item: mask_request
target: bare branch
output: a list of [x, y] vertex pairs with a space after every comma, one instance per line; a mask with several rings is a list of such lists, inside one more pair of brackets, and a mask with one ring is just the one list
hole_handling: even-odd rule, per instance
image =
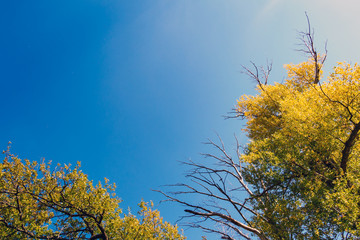
[[314, 31], [311, 27], [310, 21], [307, 12], [305, 12], [305, 13], [307, 20], [308, 27], [307, 31], [300, 31], [299, 34], [299, 38], [302, 43], [303, 48], [299, 49], [298, 50], [298, 51], [303, 52], [307, 55], [313, 60], [314, 64], [314, 73], [315, 73], [313, 82], [314, 84], [318, 84], [320, 80], [320, 74], [322, 66], [324, 63], [327, 57], [327, 41], [325, 44], [325, 54], [322, 56], [318, 53], [315, 47], [314, 38]]
[[250, 61], [251, 64], [253, 68], [253, 70], [243, 65], [241, 65], [243, 69], [242, 73], [246, 74], [247, 75], [258, 84], [261, 89], [264, 90], [263, 87], [263, 85], [267, 85], [268, 83], [269, 76], [271, 72], [272, 68], [272, 62], [267, 61], [267, 63], [265, 67], [263, 66], [257, 66], [254, 62]]
[[[255, 197], [250, 189], [245, 182], [241, 171], [246, 169], [241, 167], [239, 144], [236, 145], [236, 162], [226, 150], [224, 144], [218, 135], [219, 145], [211, 140], [206, 143], [214, 147], [221, 154], [217, 155], [208, 153], [201, 155], [214, 161], [211, 163], [201, 164], [191, 161], [183, 163], [191, 168], [186, 177], [190, 179], [193, 184], [189, 185], [184, 183], [168, 185], [170, 187], [181, 188], [176, 191], [169, 192], [157, 191], [165, 196], [168, 201], [174, 201], [188, 208], [185, 211], [188, 217], [196, 217], [202, 219], [196, 224], [191, 225], [202, 229], [221, 234], [224, 239], [233, 239], [229, 234], [224, 231], [214, 230], [210, 229], [203, 225], [203, 221], [211, 221], [227, 227], [243, 238], [248, 239], [247, 233], [253, 233], [261, 239], [267, 239], [264, 234], [260, 230], [253, 226], [249, 220], [253, 215], [268, 223], [269, 220], [260, 215], [251, 205], [251, 201], [261, 201], [261, 197]], [[179, 198], [183, 196], [186, 199], [185, 195], [192, 194], [205, 197], [206, 201], [199, 203], [194, 203], [190, 200], [183, 200]]]

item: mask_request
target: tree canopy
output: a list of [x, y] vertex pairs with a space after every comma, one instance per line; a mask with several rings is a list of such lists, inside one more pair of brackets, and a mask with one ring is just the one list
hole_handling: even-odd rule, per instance
[[[234, 157], [229, 154], [222, 143], [210, 142], [221, 154], [205, 154], [213, 162], [188, 162], [192, 169], [187, 176], [192, 180], [192, 184], [177, 184], [181, 189], [170, 194], [164, 193], [169, 199], [187, 206], [186, 212], [199, 220], [191, 225], [214, 233], [218, 233], [225, 239], [251, 239], [255, 236], [260, 239], [360, 239], [360, 145], [359, 141], [360, 121], [360, 65], [343, 62], [336, 65], [327, 79], [321, 79], [323, 58], [316, 54], [317, 62], [312, 58], [303, 63], [285, 65], [288, 77], [280, 83], [267, 84], [267, 74], [265, 83], [260, 81], [257, 67], [255, 73], [249, 72], [258, 82], [257, 95], [244, 95], [237, 101], [236, 110], [237, 116], [246, 120], [245, 128], [249, 141], [241, 152], [241, 146], [237, 144], [237, 155]], [[194, 194], [202, 196], [202, 202], [181, 197], [187, 194]], [[215, 227], [203, 223], [208, 221], [216, 222]]]
[[360, 104], [358, 97], [360, 93], [360, 67], [356, 64], [340, 63], [334, 69], [329, 78], [320, 84], [314, 84], [312, 80], [314, 63], [310, 61], [296, 65], [286, 65], [288, 76], [284, 83], [264, 86], [257, 96], [243, 96], [238, 102], [238, 110], [247, 120], [246, 130], [250, 140], [241, 159], [246, 165], [243, 174], [246, 182], [250, 184], [253, 191], [251, 200], [253, 205], [261, 214], [253, 217], [252, 222], [268, 237], [283, 239], [333, 239], [348, 236], [359, 237], [359, 190], [360, 185], [359, 164], [360, 146], [358, 140], [358, 135], [360, 128]]
[[106, 240], [111, 239], [127, 240], [132, 239], [160, 239], [177, 240], [186, 239], [179, 232], [177, 227], [163, 220], [158, 211], [153, 208], [153, 203], [146, 203], [142, 201], [139, 205], [140, 209], [138, 217], [129, 213], [124, 215], [119, 205], [121, 200], [115, 196], [115, 184], [109, 184], [105, 178], [105, 184], [94, 185], [80, 169], [79, 165], [73, 168], [68, 165], [51, 167], [50, 163], [22, 160], [18, 157], [11, 154], [9, 150], [4, 152], [6, 156], [0, 166], [0, 239], [52, 239], [56, 240], [85, 239], [93, 240], [98, 239]]

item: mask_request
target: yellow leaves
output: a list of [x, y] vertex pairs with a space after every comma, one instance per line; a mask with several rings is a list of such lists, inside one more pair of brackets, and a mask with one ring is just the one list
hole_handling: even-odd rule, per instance
[[[298, 64], [285, 64], [284, 67], [287, 71], [288, 76], [287, 81], [289, 83], [294, 86], [300, 90], [301, 89], [305, 86], [309, 84], [313, 84], [315, 79], [315, 69], [314, 65], [315, 65], [314, 61], [310, 58], [309, 61]], [[320, 74], [320, 78], [321, 78], [322, 72], [321, 70]], [[319, 64], [320, 69], [321, 68], [321, 64]]]
[[335, 73], [331, 74], [328, 81], [318, 86], [312, 83], [314, 72], [313, 62], [306, 62], [296, 65], [286, 65], [288, 72], [288, 78], [284, 84], [277, 84], [265, 86], [258, 90], [259, 94], [255, 96], [243, 96], [238, 101], [238, 112], [242, 114], [247, 120], [246, 130], [250, 139], [258, 140], [276, 136], [276, 131], [293, 144], [305, 141], [305, 145], [308, 145], [306, 141], [321, 141], [326, 145], [336, 149], [340, 147], [341, 141], [345, 141], [352, 126], [351, 121], [356, 121], [360, 120], [360, 67], [356, 64], [353, 66], [343, 63], [335, 68]]
[[164, 221], [160, 214], [158, 210], [153, 209], [153, 202], [147, 203], [142, 200], [139, 204], [140, 210], [138, 213], [139, 217], [137, 218], [129, 212], [122, 220], [120, 228], [121, 230], [118, 236], [120, 238], [114, 237], [114, 239], [129, 240], [135, 239], [144, 240], [181, 240], [186, 239], [179, 232], [177, 226], [174, 226]]
[[359, 82], [360, 78], [360, 68], [358, 64], [356, 63], [352, 66], [351, 64], [344, 62], [340, 62], [339, 61], [338, 66], [334, 67], [334, 74], [333, 72], [330, 76], [330, 79], [333, 81], [341, 80], [343, 83], [343, 85], [346, 85], [346, 83], [353, 82]]
[[[79, 164], [73, 168], [69, 165], [50, 167], [50, 162], [37, 163], [27, 160], [23, 161], [7, 152], [8, 155], [0, 165], [0, 218], [4, 224], [0, 224], [0, 239], [20, 239], [55, 238], [59, 236], [69, 239], [90, 238], [93, 233], [100, 233], [103, 228], [109, 239], [117, 239], [121, 240], [132, 239], [184, 239], [176, 227], [163, 221], [158, 211], [153, 209], [153, 204], [141, 203], [140, 218], [130, 215], [122, 217], [119, 205], [121, 201], [115, 194], [115, 184], [110, 184], [107, 178], [103, 186], [100, 182], [95, 186], [79, 168]], [[139, 231], [145, 234], [138, 236]]]
[[[243, 174], [246, 180], [251, 184], [256, 194], [260, 194], [267, 189], [272, 189], [267, 192], [268, 200], [264, 197], [258, 208], [267, 213], [277, 221], [287, 220], [282, 224], [290, 228], [300, 227], [302, 232], [306, 226], [310, 229], [316, 226], [330, 233], [340, 226], [348, 232], [360, 215], [360, 160], [360, 145], [357, 138], [351, 149], [351, 153], [347, 165], [347, 170], [345, 179], [340, 166], [344, 147], [352, 132], [355, 124], [360, 123], [360, 68], [358, 64], [339, 63], [327, 80], [319, 84], [314, 84], [314, 61], [309, 61], [305, 63], [284, 65], [289, 73], [284, 83], [263, 86], [259, 88], [256, 96], [242, 96], [237, 103], [237, 112], [247, 120], [245, 131], [249, 134], [250, 141], [245, 152], [241, 157], [241, 161], [245, 163]], [[313, 231], [310, 235], [304, 235], [307, 240], [311, 234], [319, 237], [320, 232]], [[255, 220], [266, 229], [267, 224], [260, 219]], [[340, 220], [336, 217], [340, 211], [343, 215]], [[332, 219], [340, 223], [335, 224]], [[359, 236], [360, 232], [355, 231]]]
[[[277, 83], [274, 87], [269, 85], [263, 87], [264, 91], [258, 87], [259, 95], [255, 96], [247, 96], [245, 95], [237, 101], [237, 111], [243, 115], [248, 120], [246, 129], [251, 139], [265, 138], [269, 136], [276, 131], [281, 123], [281, 113], [279, 110], [279, 106], [278, 102], [283, 98], [287, 90], [286, 86]], [[262, 126], [268, 126], [265, 128]]]

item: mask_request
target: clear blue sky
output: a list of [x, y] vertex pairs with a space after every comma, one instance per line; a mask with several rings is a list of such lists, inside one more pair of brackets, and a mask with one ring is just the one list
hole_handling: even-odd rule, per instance
[[[181, 182], [184, 178], [184, 168], [177, 162], [189, 159], [201, 159], [198, 153], [210, 151], [200, 143], [209, 138], [215, 138], [215, 132], [222, 136], [229, 147], [233, 146], [233, 134], [237, 134], [245, 143], [241, 129], [244, 123], [238, 120], [224, 120], [222, 116], [231, 110], [239, 96], [245, 93], [253, 93], [254, 84], [245, 76], [240, 74], [242, 64], [247, 65], [251, 60], [261, 64], [272, 58], [274, 71], [271, 80], [281, 82], [285, 76], [282, 64], [306, 60], [296, 50], [297, 30], [304, 30], [306, 26], [305, 11], [307, 11], [314, 27], [319, 50], [327, 38], [329, 54], [326, 70], [330, 69], [338, 61], [358, 62], [360, 35], [358, 29], [360, 4], [354, 0], [333, 1], [329, 0], [309, 1], [282, 0], [256, 1], [234, 0], [130, 0], [66, 0], [58, 1], [38, 0], [28, 1], [0, 1], [0, 76], [1, 82], [0, 107], [0, 147], [5, 150], [8, 140], [13, 142], [12, 151], [21, 157], [38, 161], [43, 157], [57, 163], [75, 163], [81, 160], [83, 171], [96, 181], [108, 178], [118, 186], [117, 193], [124, 201], [121, 206], [134, 208], [141, 199], [157, 203], [164, 198], [150, 189], [158, 189], [160, 185]], [[165, 219], [174, 222], [182, 213], [182, 208], [169, 204], [157, 205]], [[186, 234], [189, 239], [199, 239], [200, 233], [187, 229]]]

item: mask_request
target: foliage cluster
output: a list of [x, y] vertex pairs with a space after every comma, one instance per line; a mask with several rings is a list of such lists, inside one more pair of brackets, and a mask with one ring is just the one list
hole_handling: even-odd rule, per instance
[[260, 214], [252, 218], [252, 223], [262, 230], [265, 235], [277, 239], [332, 239], [344, 237], [359, 237], [360, 198], [360, 163], [359, 159], [360, 149], [358, 138], [360, 127], [360, 67], [356, 64], [352, 66], [347, 63], [339, 63], [327, 80], [319, 84], [314, 84], [311, 80], [314, 75], [314, 63], [310, 61], [296, 65], [286, 65], [288, 72], [288, 77], [284, 83], [264, 86], [256, 96], [243, 96], [238, 102], [238, 110], [247, 120], [246, 130], [250, 139], [245, 152], [240, 158], [246, 165], [243, 171], [243, 176], [253, 189], [252, 202], [253, 206]]
[[77, 239], [101, 239], [105, 240], [112, 239], [126, 240], [131, 239], [159, 239], [178, 240], [185, 239], [179, 232], [177, 227], [164, 221], [157, 210], [153, 209], [153, 204], [142, 202], [140, 204], [139, 218], [131, 214], [123, 214], [119, 206], [121, 200], [115, 196], [115, 184], [109, 184], [105, 178], [105, 184], [94, 185], [80, 169], [78, 165], [72, 169], [68, 165], [56, 167], [52, 169], [50, 163], [40, 163], [23, 160], [11, 154], [9, 150], [5, 152], [6, 156], [0, 166], [0, 239], [52, 239], [56, 240]]

